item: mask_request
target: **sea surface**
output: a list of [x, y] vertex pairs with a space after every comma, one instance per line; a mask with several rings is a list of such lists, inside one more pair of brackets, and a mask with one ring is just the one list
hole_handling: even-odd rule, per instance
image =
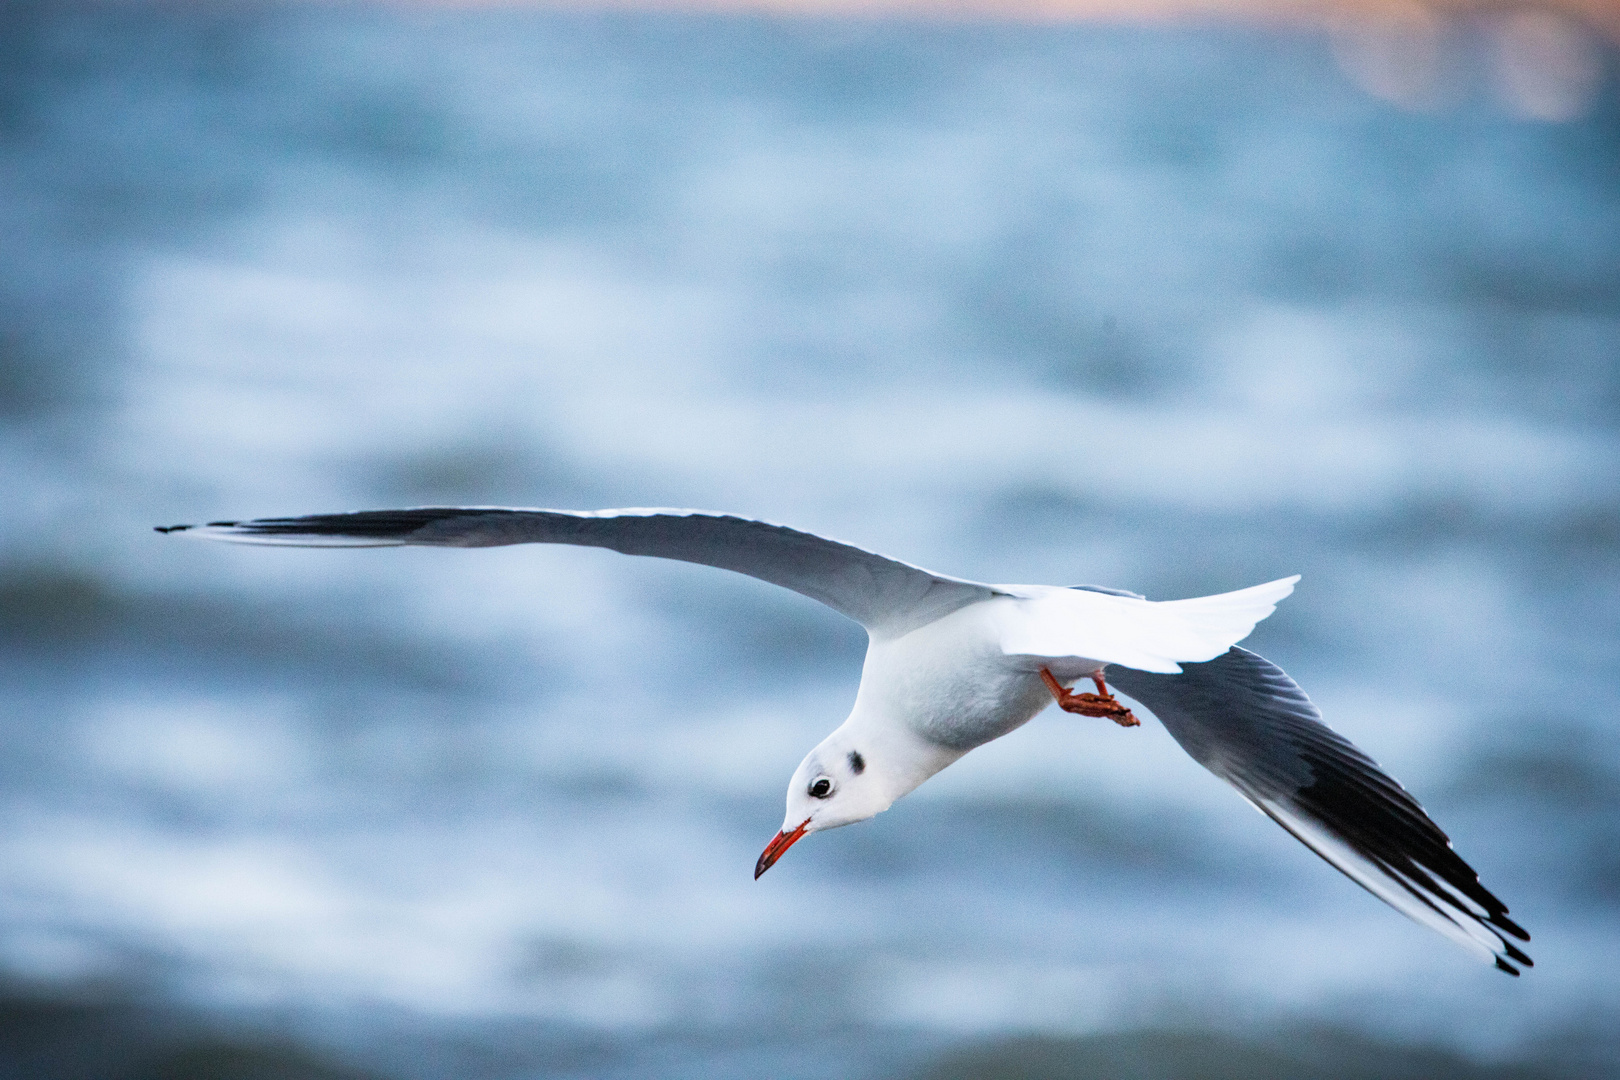
[[[7, 3], [0, 18], [0, 1077], [462, 1078], [1589, 1077], [1620, 1074], [1620, 136], [1620, 60], [1611, 52], [1591, 111], [1569, 124], [1517, 121], [1478, 84], [1429, 112], [1408, 112], [1360, 92], [1321, 33], [1208, 25], [1004, 24], [322, 4]], [[1407, 784], [1533, 936], [1534, 970], [1510, 980], [1358, 890], [1190, 761], [1152, 720], [1136, 731], [1054, 712], [974, 753], [872, 822], [810, 838], [756, 883], [753, 860], [780, 825], [786, 779], [854, 699], [862, 631], [804, 598], [706, 568], [569, 549], [329, 551], [224, 547], [152, 533], [173, 522], [442, 503], [576, 507], [693, 506], [769, 518], [983, 581], [1110, 584], [1172, 599], [1303, 573], [1299, 589], [1247, 643], [1294, 674], [1340, 730]]]

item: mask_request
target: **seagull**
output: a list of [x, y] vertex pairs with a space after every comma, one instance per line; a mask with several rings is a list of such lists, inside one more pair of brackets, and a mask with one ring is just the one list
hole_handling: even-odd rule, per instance
[[[850, 717], [805, 756], [788, 785], [784, 824], [755, 864], [756, 880], [806, 835], [870, 819], [971, 750], [1020, 728], [1053, 701], [1064, 711], [1132, 727], [1140, 721], [1108, 688], [1112, 685], [1151, 712], [1189, 755], [1338, 870], [1392, 907], [1515, 977], [1533, 962], [1515, 943], [1530, 940], [1414, 798], [1362, 751], [1327, 726], [1313, 702], [1281, 668], [1236, 645], [1292, 591], [1298, 575], [1219, 595], [1164, 601], [1102, 586], [992, 585], [940, 574], [841, 542], [773, 523], [720, 513], [666, 508], [581, 511], [484, 507], [423, 507], [157, 527], [157, 531], [242, 543], [326, 547], [432, 546], [474, 548], [530, 543], [579, 545], [694, 563], [742, 573], [810, 597], [863, 625], [870, 640]], [[1096, 691], [1074, 692], [1085, 681]]]

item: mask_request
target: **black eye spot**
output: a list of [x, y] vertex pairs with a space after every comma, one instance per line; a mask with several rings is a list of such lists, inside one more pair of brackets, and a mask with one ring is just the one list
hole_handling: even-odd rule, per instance
[[852, 750], [848, 756], [849, 765], [854, 774], [859, 775], [864, 771], [865, 763], [861, 754], [857, 751]]
[[811, 783], [808, 789], [808, 794], [814, 798], [823, 799], [829, 797], [833, 789], [832, 781], [826, 777], [819, 777]]

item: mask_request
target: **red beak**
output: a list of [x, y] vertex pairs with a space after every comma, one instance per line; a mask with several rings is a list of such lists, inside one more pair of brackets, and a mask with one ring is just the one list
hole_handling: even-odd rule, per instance
[[756, 880], [773, 865], [778, 861], [788, 848], [805, 835], [810, 819], [807, 819], [791, 832], [780, 832], [767, 846], [757, 862], [754, 876]]

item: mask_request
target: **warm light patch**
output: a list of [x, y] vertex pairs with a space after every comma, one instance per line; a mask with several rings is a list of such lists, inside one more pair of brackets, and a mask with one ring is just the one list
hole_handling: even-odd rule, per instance
[[1589, 28], [1620, 41], [1620, 5], [1611, 0], [1533, 0], [1517, 4], [1500, 0], [1326, 0], [448, 0], [452, 3], [487, 3], [569, 8], [616, 8], [638, 10], [776, 13], [786, 15], [901, 16], [914, 17], [1061, 21], [1093, 19], [1128, 21], [1233, 17], [1265, 21], [1338, 25], [1365, 20], [1381, 24], [1412, 18], [1413, 9], [1426, 9], [1432, 18], [1442, 21], [1516, 13], [1545, 14], [1566, 27]]
[[[1554, 0], [1517, 4], [1500, 0], [948, 0], [482, 0], [563, 8], [610, 8], [653, 11], [729, 12], [805, 16], [1057, 22], [1075, 21], [1152, 22], [1235, 19], [1275, 25], [1324, 28], [1332, 35], [1334, 55], [1348, 78], [1371, 95], [1410, 110], [1435, 113], [1479, 90], [1469, 68], [1484, 67], [1496, 99], [1514, 116], [1528, 120], [1569, 121], [1587, 113], [1603, 82], [1602, 38], [1620, 42], [1620, 4], [1613, 0]], [[1483, 64], [1470, 64], [1484, 42]]]
[[1597, 92], [1602, 76], [1602, 59], [1595, 38], [1578, 21], [1550, 9], [1525, 9], [1504, 13], [1493, 20], [1495, 86], [1506, 107], [1524, 118], [1548, 121], [1567, 121], [1584, 114]]

